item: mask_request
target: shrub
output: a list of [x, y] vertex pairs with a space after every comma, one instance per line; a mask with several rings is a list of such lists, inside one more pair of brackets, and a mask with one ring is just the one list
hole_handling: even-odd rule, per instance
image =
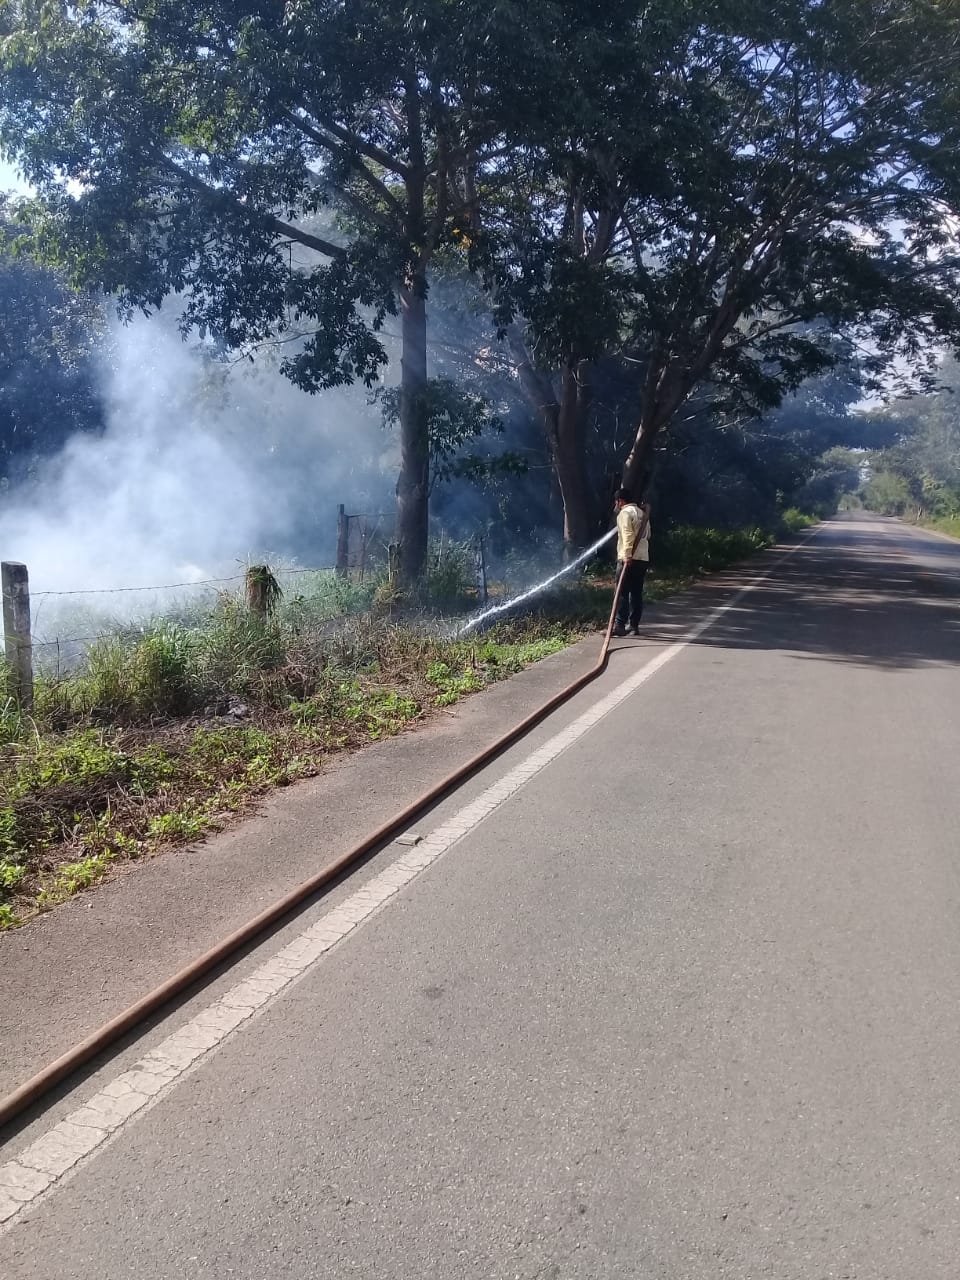
[[782, 513], [780, 519], [782, 528], [789, 533], [798, 533], [818, 523], [818, 518], [797, 508], [789, 508]]

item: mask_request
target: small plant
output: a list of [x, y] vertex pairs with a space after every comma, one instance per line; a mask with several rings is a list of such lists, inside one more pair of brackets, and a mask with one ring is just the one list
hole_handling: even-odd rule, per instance
[[109, 855], [104, 854], [82, 858], [73, 862], [61, 864], [53, 880], [46, 885], [38, 897], [38, 905], [42, 908], [51, 906], [93, 885], [104, 877], [111, 859]]
[[475, 669], [468, 667], [458, 672], [453, 671], [446, 662], [436, 661], [429, 666], [426, 673], [426, 680], [437, 688], [437, 692], [434, 701], [437, 706], [443, 707], [451, 705], [467, 694], [474, 692], [483, 686], [483, 678]]
[[149, 823], [147, 833], [150, 838], [171, 841], [189, 841], [198, 839], [209, 826], [209, 818], [204, 811], [186, 803], [179, 808], [167, 813], [154, 816]]
[[26, 873], [26, 868], [18, 863], [4, 859], [0, 859], [0, 897], [7, 896], [21, 885]]

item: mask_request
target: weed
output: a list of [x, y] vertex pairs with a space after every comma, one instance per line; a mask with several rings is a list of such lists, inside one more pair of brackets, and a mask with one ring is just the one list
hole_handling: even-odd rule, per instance
[[129, 648], [119, 638], [110, 637], [96, 640], [88, 650], [85, 676], [79, 677], [74, 683], [72, 709], [82, 713], [97, 712], [101, 713], [122, 712], [129, 704], [129, 681], [130, 659]]
[[434, 701], [437, 706], [444, 707], [451, 705], [464, 696], [481, 688], [484, 680], [477, 670], [468, 667], [456, 672], [444, 661], [434, 661], [428, 668], [426, 674], [427, 681], [436, 687], [437, 691]]
[[138, 643], [131, 655], [129, 666], [131, 679], [130, 698], [137, 712], [147, 716], [161, 715], [172, 716], [187, 714], [197, 707], [198, 675], [196, 660], [196, 638], [178, 624], [161, 624]]
[[0, 897], [7, 896], [21, 885], [26, 874], [26, 868], [18, 863], [4, 859], [0, 859]]
[[190, 804], [185, 804], [174, 810], [153, 816], [148, 824], [147, 835], [154, 840], [179, 841], [189, 841], [198, 839], [209, 826], [209, 816], [203, 809]]
[[960, 515], [952, 515], [922, 521], [925, 526], [939, 531], [955, 538], [960, 539]]
[[772, 544], [773, 534], [758, 528], [723, 530], [680, 527], [658, 536], [655, 543], [655, 563], [658, 574], [663, 570], [680, 577], [694, 577], [726, 567]]
[[54, 905], [96, 883], [104, 877], [111, 859], [108, 854], [83, 857], [73, 862], [61, 864], [54, 878], [46, 884], [38, 896], [37, 903], [41, 909]]
[[[0, 704], [0, 746], [17, 741], [23, 734], [24, 728], [24, 720], [16, 700], [11, 697], [6, 697]], [[0, 661], [0, 692], [7, 687], [8, 672], [5, 664]]]

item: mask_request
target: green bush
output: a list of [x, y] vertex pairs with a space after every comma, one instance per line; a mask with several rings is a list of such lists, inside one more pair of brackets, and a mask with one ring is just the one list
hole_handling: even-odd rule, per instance
[[782, 512], [780, 519], [782, 527], [787, 533], [798, 533], [818, 523], [818, 517], [796, 508], [790, 508]]
[[912, 502], [910, 487], [903, 477], [895, 473], [881, 471], [873, 475], [865, 486], [862, 495], [865, 506], [870, 510], [882, 514], [896, 516], [902, 515], [904, 511]]
[[242, 602], [226, 597], [214, 611], [198, 637], [198, 665], [202, 685], [211, 693], [226, 695], [254, 696], [264, 685], [264, 673], [275, 671], [284, 664], [287, 650], [287, 635], [281, 618], [260, 619], [251, 615]]
[[684, 577], [715, 571], [743, 559], [768, 546], [774, 541], [770, 532], [757, 528], [722, 530], [687, 526], [670, 530], [661, 535], [655, 535], [654, 560], [657, 570]]
[[419, 592], [422, 603], [445, 609], [463, 606], [469, 596], [475, 589], [474, 549], [471, 543], [450, 543], [430, 549], [423, 579]]
[[133, 704], [138, 712], [145, 715], [186, 715], [197, 707], [200, 681], [197, 666], [197, 638], [182, 627], [175, 624], [162, 624], [136, 644], [130, 659], [131, 691]]
[[74, 695], [72, 699], [75, 710], [85, 712], [121, 713], [129, 710], [131, 705], [130, 648], [118, 637], [105, 637], [93, 642], [87, 653], [85, 675], [74, 682]]

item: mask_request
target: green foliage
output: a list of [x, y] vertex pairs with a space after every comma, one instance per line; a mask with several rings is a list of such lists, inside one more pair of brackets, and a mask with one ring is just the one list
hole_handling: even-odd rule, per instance
[[955, 516], [941, 517], [925, 522], [937, 530], [955, 538], [960, 539], [960, 515]]
[[[637, 371], [630, 419], [639, 426], [633, 439], [618, 430], [619, 461], [633, 444], [627, 480], [646, 480], [660, 437], [699, 388], [710, 388], [710, 415], [700, 416], [699, 432], [736, 431], [746, 419], [767, 414], [805, 381], [830, 371], [844, 355], [837, 334], [859, 341], [859, 378], [873, 390], [905, 364], [923, 381], [934, 373], [936, 339], [955, 345], [960, 336], [959, 261], [943, 207], [958, 208], [956, 117], [952, 102], [958, 69], [956, 9], [909, 1], [897, 7], [896, 22], [871, 26], [870, 40], [861, 39], [857, 6], [788, 2], [764, 6], [667, 6], [649, 24], [628, 7], [580, 56], [555, 71], [556, 112], [602, 120], [602, 129], [545, 130], [540, 146], [521, 150], [505, 193], [490, 282], [502, 328], [525, 324], [525, 358], [519, 358], [531, 405], [548, 406], [568, 457], [583, 448], [587, 429], [579, 401], [589, 401], [598, 361], [629, 357]], [[916, 271], [917, 251], [939, 255], [937, 271]], [[572, 371], [587, 396], [564, 394]]]
[[6, 859], [0, 859], [0, 898], [7, 896], [20, 886], [26, 874], [26, 870], [23, 865]]
[[863, 491], [864, 502], [870, 508], [888, 514], [901, 514], [911, 506], [930, 520], [947, 519], [960, 513], [960, 411], [955, 400], [960, 386], [960, 367], [955, 360], [948, 360], [940, 370], [942, 386], [936, 393], [916, 396], [895, 403], [874, 417], [874, 422], [894, 435], [892, 443], [872, 455], [870, 477]]
[[[129, 642], [100, 646], [94, 651], [95, 674], [82, 670], [62, 681], [57, 699], [49, 697], [0, 754], [0, 928], [14, 927], [32, 908], [45, 909], [102, 879], [116, 860], [142, 857], [165, 843], [199, 840], [268, 789], [318, 771], [325, 755], [401, 732], [432, 706], [445, 707], [556, 652], [609, 613], [612, 580], [566, 587], [541, 603], [545, 615], [514, 620], [481, 637], [446, 641], [431, 631], [358, 618], [323, 639], [316, 631], [308, 595], [300, 606], [288, 600], [274, 617], [249, 629], [238, 608], [223, 602], [195, 633], [161, 625]], [[652, 592], [663, 594], [679, 574], [722, 565], [766, 544], [766, 536], [753, 529], [736, 533], [685, 529], [665, 538], [677, 566], [671, 579], [658, 568]], [[148, 729], [156, 715], [199, 704], [219, 688], [249, 690], [252, 704], [239, 712], [247, 723], [230, 723], [215, 705], [202, 725], [188, 718]], [[102, 713], [107, 694], [114, 699], [125, 727], [95, 729], [89, 719]]]
[[208, 825], [207, 814], [190, 802], [170, 811], [156, 815], [150, 819], [147, 829], [147, 837], [172, 842], [195, 841], [203, 835]]
[[54, 878], [44, 885], [38, 900], [40, 906], [50, 906], [97, 883], [105, 875], [111, 859], [106, 855], [97, 855], [82, 858], [70, 863], [61, 864]]
[[[445, 377], [430, 379], [420, 395], [422, 422], [428, 441], [430, 486], [462, 480], [481, 485], [498, 476], [521, 476], [527, 473], [524, 459], [514, 451], [489, 452], [489, 439], [504, 435], [504, 424], [481, 393]], [[381, 405], [385, 425], [395, 427], [400, 423], [401, 390], [398, 386], [378, 390], [374, 397]], [[473, 444], [488, 446], [484, 452], [467, 450]]]
[[681, 527], [656, 536], [655, 547], [655, 562], [658, 573], [662, 570], [682, 577], [693, 577], [723, 568], [771, 545], [774, 540], [769, 532], [758, 528], [737, 530], [721, 530]]
[[241, 602], [226, 598], [220, 602], [203, 628], [198, 641], [198, 658], [200, 677], [207, 690], [223, 695], [253, 696], [264, 687], [265, 675], [280, 668], [285, 660], [287, 651], [284, 624], [278, 617], [262, 620], [252, 616]]
[[872, 475], [864, 487], [863, 498], [867, 508], [880, 514], [897, 516], [902, 515], [912, 501], [910, 486], [904, 477], [889, 471], [880, 471]]
[[430, 548], [424, 576], [420, 588], [420, 595], [423, 602], [435, 608], [446, 609], [457, 607], [466, 607], [468, 599], [475, 586], [474, 549], [470, 543], [447, 543]]
[[[20, 738], [24, 730], [24, 720], [15, 699], [10, 696], [0, 701], [0, 746], [15, 741]], [[0, 692], [8, 686], [9, 673], [5, 662], [0, 661]]]
[[0, 479], [32, 473], [41, 459], [58, 451], [75, 432], [99, 432], [104, 424], [104, 411], [98, 389], [97, 348], [104, 352], [106, 337], [101, 304], [92, 294], [74, 294], [59, 274], [15, 253], [16, 229], [11, 220], [13, 212], [0, 192], [0, 420]]
[[452, 669], [448, 663], [443, 661], [435, 661], [427, 668], [426, 680], [435, 687], [437, 691], [435, 698], [436, 705], [443, 707], [451, 705], [467, 694], [482, 687], [483, 681], [478, 671], [469, 667], [460, 670]]
[[781, 522], [783, 529], [789, 533], [798, 533], [818, 523], [817, 517], [796, 508], [788, 508], [782, 513]]
[[135, 709], [140, 714], [166, 716], [187, 714], [197, 706], [197, 687], [196, 638], [183, 628], [174, 624], [161, 624], [137, 644], [130, 657], [131, 694]]

